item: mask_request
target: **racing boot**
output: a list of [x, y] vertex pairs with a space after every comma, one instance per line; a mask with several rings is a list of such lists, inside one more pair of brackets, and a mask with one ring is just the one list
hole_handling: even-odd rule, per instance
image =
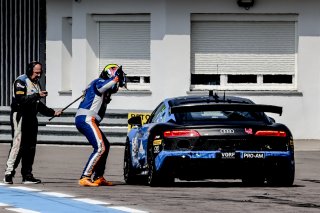
[[92, 182], [98, 184], [100, 186], [112, 186], [113, 185], [111, 181], [107, 181], [103, 176], [96, 178], [94, 178], [96, 179]]
[[3, 183], [8, 184], [13, 184], [13, 176], [11, 175], [5, 175], [4, 180], [3, 178]]
[[82, 177], [79, 181], [79, 185], [84, 186], [96, 187], [99, 186], [97, 183], [92, 182], [91, 178], [87, 177]]

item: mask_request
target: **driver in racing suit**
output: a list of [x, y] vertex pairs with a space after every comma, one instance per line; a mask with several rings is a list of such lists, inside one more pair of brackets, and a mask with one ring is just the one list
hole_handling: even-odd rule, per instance
[[79, 185], [84, 186], [109, 186], [113, 184], [103, 177], [105, 169], [106, 162], [110, 148], [110, 144], [105, 136], [99, 127], [99, 124], [104, 117], [107, 105], [111, 100], [111, 95], [117, 92], [120, 87], [125, 87], [126, 80], [124, 72], [122, 70], [122, 66], [118, 66], [117, 64], [109, 64], [104, 68], [99, 77], [91, 82], [85, 91], [84, 98], [78, 108], [75, 119], [75, 123], [77, 128], [87, 139], [94, 149], [85, 166], [79, 181]]

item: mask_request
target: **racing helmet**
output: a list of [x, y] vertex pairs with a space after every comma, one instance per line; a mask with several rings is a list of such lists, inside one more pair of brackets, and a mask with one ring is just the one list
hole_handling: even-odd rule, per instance
[[116, 72], [119, 67], [119, 65], [115, 64], [109, 64], [105, 66], [101, 73], [99, 77], [105, 79], [110, 79], [108, 78], [114, 77]]

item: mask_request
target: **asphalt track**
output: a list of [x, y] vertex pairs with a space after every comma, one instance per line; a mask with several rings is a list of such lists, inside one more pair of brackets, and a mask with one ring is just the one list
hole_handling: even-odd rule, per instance
[[[123, 147], [112, 146], [107, 164], [106, 177], [115, 183], [113, 187], [80, 187], [77, 183], [84, 165], [91, 151], [91, 146], [66, 146], [38, 145], [34, 169], [34, 175], [42, 180], [42, 184], [30, 185], [22, 185], [19, 166], [13, 185], [0, 184], [0, 212], [6, 213], [13, 212], [33, 213], [40, 212], [75, 212], [79, 213], [86, 212], [108, 212], [112, 213], [131, 212], [167, 212], [248, 212], [320, 212], [320, 172], [319, 168], [320, 152], [320, 141], [298, 141], [296, 145], [296, 179], [293, 187], [244, 187], [239, 180], [211, 180], [195, 182], [188, 182], [178, 181], [173, 187], [151, 187], [140, 185], [129, 186], [124, 183], [122, 174], [123, 152]], [[0, 165], [1, 171], [5, 170], [5, 162], [10, 148], [9, 144], [0, 144]], [[1, 180], [4, 175], [0, 175]]]

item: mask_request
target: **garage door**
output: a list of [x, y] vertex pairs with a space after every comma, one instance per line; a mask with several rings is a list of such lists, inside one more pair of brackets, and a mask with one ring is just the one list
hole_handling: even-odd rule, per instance
[[287, 18], [281, 20], [282, 16], [274, 20], [269, 16], [265, 16], [263, 21], [259, 16], [248, 19], [241, 15], [242, 19], [235, 21], [228, 17], [224, 21], [222, 16], [221, 20], [209, 19], [202, 20], [197, 16], [192, 16], [196, 18], [191, 22], [191, 66], [192, 82], [191, 89], [209, 88], [205, 85], [214, 85], [218, 88], [223, 89], [268, 89], [272, 90], [277, 89], [294, 89], [295, 85], [296, 61], [296, 22]]

